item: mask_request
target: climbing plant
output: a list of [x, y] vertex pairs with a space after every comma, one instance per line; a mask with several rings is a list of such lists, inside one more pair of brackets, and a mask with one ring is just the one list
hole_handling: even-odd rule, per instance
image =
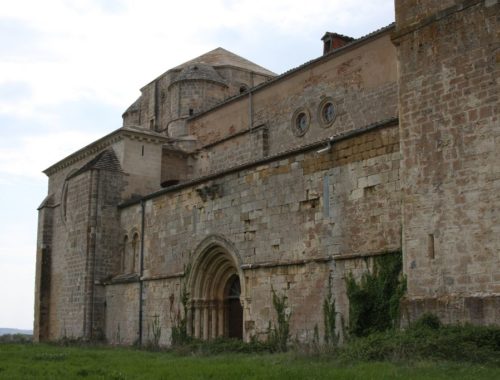
[[326, 345], [336, 346], [338, 343], [338, 335], [336, 332], [336, 316], [337, 314], [335, 306], [335, 299], [333, 298], [332, 285], [332, 278], [333, 277], [329, 276], [328, 283], [328, 291], [323, 303], [324, 330], [324, 340]]
[[363, 275], [358, 283], [354, 278], [351, 272], [346, 279], [347, 294], [349, 301], [349, 333], [355, 336], [365, 336], [377, 331], [383, 331], [396, 326], [399, 319], [399, 307], [400, 301], [406, 290], [406, 279], [401, 275], [402, 265], [402, 255], [401, 252], [391, 253], [375, 257], [372, 270]]
[[290, 338], [290, 323], [291, 313], [288, 309], [287, 298], [285, 294], [278, 295], [272, 287], [271, 289], [273, 306], [277, 315], [277, 322], [272, 329], [270, 325], [268, 336], [270, 345], [276, 350], [283, 352], [287, 351], [288, 347], [288, 342]]
[[160, 346], [160, 341], [162, 330], [160, 320], [160, 316], [157, 314], [155, 314], [152, 319], [152, 321], [150, 325], [148, 322], [148, 336], [150, 336], [151, 331], [151, 335], [148, 347], [154, 350], [158, 350]]
[[[170, 299], [171, 321], [172, 329], [171, 342], [172, 346], [177, 346], [182, 345], [188, 343], [191, 339], [188, 333], [187, 324], [188, 308], [190, 295], [187, 289], [185, 281], [183, 281], [182, 288], [180, 296], [180, 300], [182, 305], [182, 313], [180, 308], [175, 311], [174, 307], [174, 303], [175, 299], [173, 294], [171, 294]], [[189, 264], [185, 269], [185, 278], [189, 277], [190, 268]]]

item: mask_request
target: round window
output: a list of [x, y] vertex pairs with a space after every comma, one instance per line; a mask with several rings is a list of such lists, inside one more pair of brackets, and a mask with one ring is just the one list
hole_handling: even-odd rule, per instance
[[336, 116], [336, 109], [334, 104], [330, 98], [327, 98], [321, 102], [318, 112], [319, 114], [319, 119], [320, 119], [323, 126], [324, 127], [328, 127], [334, 123]]
[[303, 136], [307, 131], [309, 127], [310, 121], [309, 113], [304, 109], [300, 109], [295, 112], [293, 117], [292, 120], [292, 125], [293, 131], [296, 136]]

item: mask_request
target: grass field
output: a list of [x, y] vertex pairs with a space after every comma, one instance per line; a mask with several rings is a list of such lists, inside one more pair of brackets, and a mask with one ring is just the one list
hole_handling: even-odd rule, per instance
[[438, 362], [417, 362], [409, 364], [397, 364], [374, 362], [365, 362], [339, 365], [335, 360], [301, 357], [293, 353], [281, 354], [226, 354], [210, 356], [180, 356], [167, 352], [152, 352], [130, 349], [102, 347], [65, 347], [53, 345], [9, 344], [0, 344], [0, 379], [184, 379], [364, 379], [475, 379], [500, 379], [500, 368], [473, 364]]

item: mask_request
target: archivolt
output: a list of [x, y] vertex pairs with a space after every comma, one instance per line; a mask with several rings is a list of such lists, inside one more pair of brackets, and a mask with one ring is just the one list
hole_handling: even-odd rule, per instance
[[188, 328], [191, 334], [198, 338], [208, 339], [220, 336], [227, 336], [230, 324], [228, 308], [229, 287], [231, 283], [230, 279], [238, 276], [241, 288], [240, 303], [244, 298], [244, 288], [245, 282], [241, 268], [241, 261], [234, 247], [229, 241], [218, 235], [211, 235], [200, 243], [194, 253], [188, 284], [191, 296], [190, 314], [188, 318]]
[[189, 278], [189, 287], [191, 294], [193, 300], [204, 300], [217, 299], [222, 300], [224, 296], [224, 287], [227, 281], [232, 275], [236, 274], [240, 279], [242, 295], [244, 294], [244, 280], [243, 273], [241, 269], [241, 259], [232, 243], [219, 235], [210, 235], [199, 244], [194, 253], [191, 270]]

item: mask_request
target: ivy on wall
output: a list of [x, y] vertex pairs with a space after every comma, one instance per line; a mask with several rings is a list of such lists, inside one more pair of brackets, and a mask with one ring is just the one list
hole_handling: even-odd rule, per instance
[[347, 294], [349, 301], [349, 334], [356, 336], [366, 336], [377, 331], [383, 331], [396, 326], [399, 320], [400, 311], [399, 309], [400, 301], [406, 290], [406, 278], [401, 274], [402, 268], [402, 252], [398, 252], [377, 256], [374, 260], [372, 271], [364, 274], [358, 283], [351, 273], [346, 280]]

